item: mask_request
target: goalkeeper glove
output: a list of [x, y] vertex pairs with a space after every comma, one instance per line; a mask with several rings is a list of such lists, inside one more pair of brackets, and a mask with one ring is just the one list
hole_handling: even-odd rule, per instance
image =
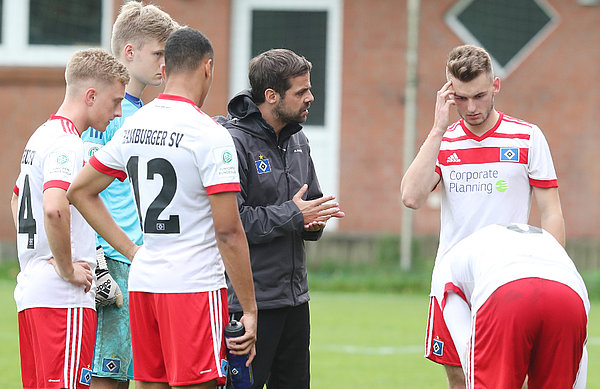
[[96, 249], [96, 255], [97, 265], [95, 273], [97, 279], [96, 283], [97, 287], [95, 300], [97, 307], [103, 307], [114, 303], [119, 308], [121, 308], [123, 304], [123, 295], [118, 285], [108, 271], [108, 270], [102, 246], [98, 246]]

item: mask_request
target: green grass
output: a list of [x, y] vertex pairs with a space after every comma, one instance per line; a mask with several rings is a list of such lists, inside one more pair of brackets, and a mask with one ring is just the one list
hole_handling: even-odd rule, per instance
[[0, 388], [15, 389], [21, 387], [18, 339], [18, 332], [16, 307], [13, 295], [14, 287], [17, 281], [0, 278], [0, 318], [0, 343], [3, 347], [0, 347]]
[[[317, 389], [358, 388], [373, 387], [423, 389], [446, 389], [443, 367], [423, 359], [423, 343], [428, 301], [426, 293], [413, 294], [316, 291], [312, 292], [311, 309], [311, 375], [312, 387]], [[16, 306], [12, 297], [15, 281], [0, 276], [0, 339], [2, 346], [0, 350], [0, 389], [20, 389], [20, 376]], [[592, 368], [600, 365], [600, 315], [592, 308], [589, 326], [589, 358], [588, 388], [600, 388], [600, 369]], [[594, 300], [593, 308], [600, 307], [600, 301]]]
[[427, 317], [428, 300], [427, 295], [354, 293], [314, 292], [311, 301], [311, 323], [312, 327], [311, 348], [311, 380], [314, 388], [364, 388], [368, 387], [397, 388], [445, 388], [445, 375], [442, 367], [423, 358], [424, 327]]
[[406, 272], [400, 270], [397, 259], [392, 259], [380, 256], [375, 263], [361, 263], [343, 264], [333, 261], [325, 261], [317, 263], [308, 262], [310, 289], [317, 291], [358, 292], [399, 293], [421, 294], [428, 295], [430, 283], [433, 261], [423, 259], [415, 261], [411, 270]]

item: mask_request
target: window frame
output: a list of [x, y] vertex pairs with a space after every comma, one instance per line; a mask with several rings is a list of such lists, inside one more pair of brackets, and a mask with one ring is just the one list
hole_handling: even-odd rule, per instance
[[[509, 76], [552, 32], [560, 22], [560, 18], [558, 12], [545, 0], [532, 0], [549, 15], [550, 21], [525, 45], [503, 66], [495, 59], [492, 53], [489, 53], [492, 61], [495, 75], [503, 79]], [[446, 23], [450, 28], [464, 43], [484, 47], [479, 41], [460, 21], [456, 16], [459, 14], [475, 0], [458, 0], [458, 2], [447, 11], [444, 18]]]
[[[90, 47], [77, 45], [32, 45], [28, 43], [29, 29], [29, 0], [3, 0], [2, 19], [2, 40], [0, 44], [0, 66], [21, 66], [64, 67], [70, 57], [75, 51]], [[113, 0], [102, 0], [101, 42], [99, 46], [108, 49], [110, 45], [110, 33], [112, 28], [113, 8]]]

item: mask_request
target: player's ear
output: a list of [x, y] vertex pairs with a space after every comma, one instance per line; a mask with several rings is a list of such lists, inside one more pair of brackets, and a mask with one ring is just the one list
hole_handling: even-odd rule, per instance
[[86, 90], [85, 95], [85, 99], [86, 105], [91, 106], [89, 107], [93, 106], [94, 103], [97, 96], [97, 92], [95, 88], [90, 88]]
[[213, 70], [213, 59], [209, 58], [204, 64], [204, 68], [205, 76], [207, 79], [211, 77]]
[[164, 80], [166, 79], [166, 67], [164, 63], [160, 65], [160, 69], [163, 81]]
[[497, 77], [495, 77], [493, 82], [494, 94], [498, 93], [500, 90], [500, 85], [501, 83], [499, 78]]
[[128, 61], [132, 61], [134, 56], [134, 52], [135, 52], [134, 48], [132, 44], [126, 44], [123, 48], [123, 57]]

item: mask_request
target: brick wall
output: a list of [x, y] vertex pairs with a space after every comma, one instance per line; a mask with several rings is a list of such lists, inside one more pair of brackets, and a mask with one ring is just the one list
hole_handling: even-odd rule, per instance
[[0, 68], [0, 115], [2, 119], [0, 123], [4, 152], [0, 154], [0, 194], [0, 221], [0, 240], [15, 240], [15, 231], [9, 206], [13, 188], [18, 175], [21, 157], [27, 140], [37, 127], [55, 113], [64, 97], [64, 69], [44, 68]]
[[[386, 0], [373, 1], [345, 0], [343, 4], [343, 57], [340, 168], [340, 188], [338, 197], [347, 216], [338, 223], [340, 232], [357, 232], [362, 231], [396, 233], [400, 230], [402, 208], [399, 197], [402, 163], [406, 30], [406, 1]], [[568, 237], [600, 236], [600, 231], [600, 177], [595, 165], [595, 153], [600, 147], [597, 135], [600, 119], [600, 92], [596, 85], [600, 78], [600, 7], [581, 7], [573, 0], [550, 0], [560, 17], [560, 24], [541, 45], [504, 81], [496, 102], [499, 110], [539, 125], [545, 133], [553, 153], [557, 170]], [[0, 241], [15, 241], [8, 204], [19, 166], [20, 157], [27, 138], [61, 103], [64, 91], [63, 68], [42, 69], [0, 68], [0, 114], [3, 119], [0, 126], [6, 146], [0, 158], [0, 193], [4, 193], [5, 205], [0, 210]], [[435, 93], [445, 81], [443, 64], [450, 48], [462, 43], [443, 21], [444, 13], [456, 2], [452, 0], [421, 1], [419, 63], [417, 147], [423, 142], [432, 124]], [[204, 109], [210, 115], [225, 113], [228, 91], [230, 39], [230, 0], [157, 0], [153, 1], [182, 23], [201, 30], [212, 40], [215, 51], [215, 79]], [[427, 205], [415, 213], [416, 234], [437, 234], [439, 227], [439, 211], [436, 206]], [[143, 97], [148, 102], [160, 92], [160, 88], [149, 88]], [[115, 13], [120, 2], [115, 0]]]

